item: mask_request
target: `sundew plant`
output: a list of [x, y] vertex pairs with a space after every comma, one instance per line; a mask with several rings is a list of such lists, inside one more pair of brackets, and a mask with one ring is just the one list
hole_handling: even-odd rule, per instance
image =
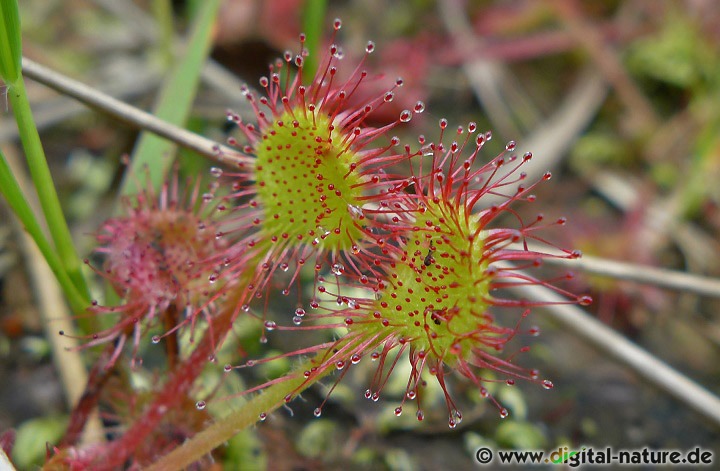
[[[42, 221], [3, 155], [0, 177], [3, 195], [48, 262], [70, 306], [72, 323], [53, 333], [61, 350], [82, 360], [88, 372], [61, 435], [46, 444], [43, 469], [204, 469], [215, 464], [252, 466], [237, 455], [236, 437], [247, 441], [273, 424], [309, 418], [322, 425], [336, 402], [367, 408], [368, 413], [399, 427], [456, 429], [467, 425], [468, 412], [482, 404], [483, 417], [499, 423], [512, 415], [514, 385], [553, 392], [553, 380], [534, 367], [531, 349], [542, 342], [535, 320], [545, 309], [592, 305], [592, 301], [563, 265], [582, 258], [579, 250], [555, 241], [571, 222], [542, 203], [535, 193], [553, 185], [552, 174], [527, 171], [545, 156], [522, 150], [513, 140], [496, 147], [492, 132], [474, 121], [455, 123], [434, 113], [422, 100], [405, 96], [404, 79], [390, 76], [371, 59], [383, 45], [368, 42], [357, 50], [344, 50], [340, 18], [327, 24], [308, 1], [306, 31], [297, 37], [296, 46], [271, 62], [266, 74], [239, 88], [244, 106], [226, 113], [230, 137], [221, 145], [161, 124], [152, 129], [202, 153], [213, 162], [207, 166], [171, 161], [175, 150], [144, 135], [134, 152], [122, 159], [122, 196], [91, 233], [92, 248], [81, 258], [72, 240], [28, 105], [21, 69], [21, 47], [17, 2], [1, 1], [0, 70], [42, 209]], [[212, 25], [221, 2], [213, 0], [199, 5], [188, 52], [165, 87], [191, 97], [210, 44]], [[156, 116], [182, 125], [188, 110], [177, 97], [158, 102]], [[13, 432], [0, 435], [0, 445], [12, 456]]]

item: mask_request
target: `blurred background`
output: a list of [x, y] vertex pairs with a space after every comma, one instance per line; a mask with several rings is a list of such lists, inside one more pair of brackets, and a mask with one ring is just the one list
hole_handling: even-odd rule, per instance
[[[379, 92], [400, 75], [406, 82], [385, 114], [376, 114], [377, 125], [394, 120], [400, 111], [423, 99], [427, 110], [399, 133], [406, 142], [416, 143], [419, 133], [434, 138], [440, 117], [463, 127], [471, 120], [495, 136], [483, 152], [488, 160], [515, 139], [519, 152], [533, 151], [531, 178], [551, 169], [554, 178], [537, 189], [538, 203], [517, 209], [531, 219], [539, 210], [551, 217], [567, 216], [569, 224], [547, 236], [563, 247], [578, 248], [588, 255], [718, 277], [720, 271], [720, 3], [714, 0], [543, 1], [523, 0], [344, 0], [328, 2], [322, 44], [328, 39], [333, 17], [344, 20], [339, 36], [349, 70], [362, 56], [368, 39], [378, 46], [366, 67], [378, 77]], [[282, 409], [225, 451], [228, 470], [241, 461], [250, 469], [350, 469], [370, 466], [393, 470], [474, 469], [474, 451], [481, 446], [549, 450], [564, 446], [685, 449], [701, 447], [720, 453], [720, 435], [715, 425], [547, 319], [537, 309], [531, 320], [542, 329], [541, 337], [518, 340], [533, 347], [522, 361], [555, 382], [552, 392], [530, 383], [496, 389], [495, 397], [512, 411], [504, 421], [490, 402], [477, 400], [472, 387], [460, 381], [451, 385], [466, 418], [458, 428], [450, 431], [441, 398], [425, 407], [427, 420], [419, 426], [412, 417], [396, 418], [391, 412], [404, 388], [403, 373], [380, 404], [362, 398], [370, 369], [345, 378], [318, 420], [311, 415], [327, 388], [315, 387], [293, 404], [294, 417]], [[145, 110], [151, 108], [174, 54], [180, 53], [195, 2], [136, 0], [24, 0], [20, 3], [25, 56]], [[0, 202], [0, 428], [25, 430], [39, 441], [26, 452], [35, 455], [62, 433], [68, 410], [37, 306], [45, 293], [28, 278], [28, 254], [18, 237], [18, 227], [4, 202]], [[30, 81], [30, 96], [56, 183], [83, 257], [92, 250], [92, 233], [112, 209], [122, 175], [121, 156], [132, 151], [137, 131]], [[591, 294], [596, 301], [587, 310], [626, 337], [716, 393], [720, 392], [720, 303], [716, 299], [579, 272], [569, 289]], [[298, 50], [305, 0], [224, 0], [214, 35], [212, 61], [205, 69], [187, 128], [222, 143], [228, 136], [225, 110], [245, 111], [240, 84], [255, 85], [270, 63], [286, 49]], [[0, 112], [0, 145], [7, 155], [22, 156], [11, 115]], [[182, 150], [184, 171], [200, 173], [212, 163]], [[159, 4], [173, 7], [168, 21]]]

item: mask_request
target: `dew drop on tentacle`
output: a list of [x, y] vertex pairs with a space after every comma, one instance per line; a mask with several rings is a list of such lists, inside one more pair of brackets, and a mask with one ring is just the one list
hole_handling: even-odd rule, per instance
[[265, 421], [267, 418], [267, 414], [265, 412], [261, 412], [258, 417], [260, 421]]
[[583, 306], [589, 306], [593, 301], [591, 297], [586, 295], [582, 296], [581, 295], [578, 299], [578, 303]]
[[196, 402], [196, 407], [198, 410], [202, 410], [206, 408], [206, 402], [201, 400]]

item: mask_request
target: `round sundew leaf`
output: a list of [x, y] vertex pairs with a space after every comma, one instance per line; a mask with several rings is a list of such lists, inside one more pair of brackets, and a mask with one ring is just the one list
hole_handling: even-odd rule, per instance
[[267, 235], [281, 235], [291, 241], [300, 240], [315, 245], [320, 250], [348, 250], [362, 238], [362, 232], [357, 222], [361, 217], [361, 177], [351, 170], [351, 165], [359, 160], [358, 155], [346, 147], [343, 137], [335, 131], [329, 118], [321, 113], [309, 113], [304, 115], [302, 110], [294, 110], [293, 114], [285, 113], [273, 125], [266, 129], [256, 149], [257, 159], [256, 167], [257, 195], [264, 208], [265, 215], [261, 230]]
[[[466, 216], [463, 209], [441, 201], [437, 203], [429, 202], [425, 211], [416, 216], [415, 226], [419, 228], [408, 237], [403, 256], [388, 272], [388, 285], [375, 305], [377, 322], [372, 324], [376, 330], [391, 327], [396, 330], [397, 337], [408, 339], [416, 350], [428, 352], [452, 366], [456, 357], [467, 355], [471, 347], [477, 343], [478, 335], [493, 335], [491, 330], [484, 330], [491, 323], [486, 315], [491, 277], [486, 274], [487, 263], [483, 257], [484, 244], [482, 237], [474, 236], [478, 218], [472, 215]], [[389, 322], [389, 326], [385, 328], [383, 321]]]

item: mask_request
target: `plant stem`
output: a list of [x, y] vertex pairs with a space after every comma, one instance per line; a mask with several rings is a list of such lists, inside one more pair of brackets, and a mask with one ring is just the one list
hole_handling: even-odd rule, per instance
[[319, 370], [319, 374], [311, 379], [306, 379], [302, 373], [310, 368], [313, 364], [311, 359], [295, 368], [294, 373], [288, 373], [289, 379], [272, 385], [243, 405], [241, 409], [218, 421], [193, 437], [146, 469], [146, 471], [159, 471], [169, 469], [184, 469], [227, 441], [245, 428], [257, 422], [261, 413], [268, 414], [284, 404], [284, 398], [290, 394], [294, 395], [302, 392], [331, 371], [331, 369]]
[[32, 114], [23, 79], [21, 78], [8, 88], [8, 95], [18, 127], [21, 140], [31, 174], [47, 224], [61, 263], [75, 287], [88, 299], [89, 291], [81, 270], [81, 262], [76, 252], [68, 226], [63, 213], [34, 120]]

